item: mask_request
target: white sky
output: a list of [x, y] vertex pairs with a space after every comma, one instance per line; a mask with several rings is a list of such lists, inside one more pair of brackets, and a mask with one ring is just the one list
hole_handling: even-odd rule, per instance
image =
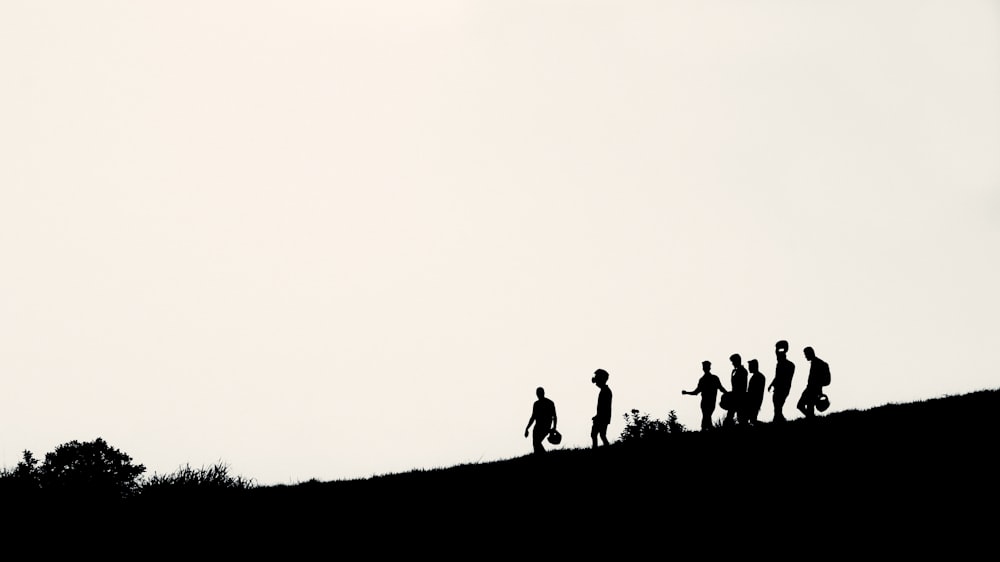
[[[0, 466], [14, 466], [25, 448], [40, 456], [64, 442], [102, 437], [156, 473], [221, 461], [263, 484], [338, 479], [520, 456], [532, 448], [522, 434], [539, 384], [556, 403], [565, 447], [587, 446], [598, 392], [589, 379], [598, 366], [611, 372], [615, 438], [632, 407], [663, 419], [671, 409], [692, 429], [699, 427], [699, 400], [679, 393], [694, 387], [706, 358], [728, 388], [730, 353], [756, 358], [770, 381], [775, 340], [788, 338], [798, 370], [786, 413], [791, 413], [809, 367], [800, 350], [810, 344], [831, 366], [833, 411], [1000, 387], [993, 354], [1000, 339], [1000, 4], [987, 0], [393, 1], [6, 1], [0, 10]], [[769, 395], [760, 417], [772, 419]]]

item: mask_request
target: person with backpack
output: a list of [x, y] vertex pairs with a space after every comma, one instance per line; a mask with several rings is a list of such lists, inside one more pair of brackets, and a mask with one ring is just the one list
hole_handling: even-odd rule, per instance
[[810, 363], [810, 368], [807, 381], [807, 386], [803, 391], [796, 407], [808, 418], [815, 418], [815, 408], [817, 403], [824, 394], [823, 388], [829, 385], [831, 380], [830, 371], [828, 363], [816, 356], [812, 347], [805, 347], [803, 351], [805, 357]]

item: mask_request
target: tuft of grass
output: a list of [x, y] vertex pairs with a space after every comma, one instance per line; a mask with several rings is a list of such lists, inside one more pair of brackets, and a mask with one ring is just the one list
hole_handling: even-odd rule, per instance
[[175, 472], [163, 475], [155, 474], [142, 482], [141, 491], [143, 495], [150, 494], [185, 492], [236, 491], [250, 490], [256, 487], [255, 481], [242, 476], [230, 474], [228, 465], [220, 462], [208, 467], [193, 468], [189, 465], [182, 466]]

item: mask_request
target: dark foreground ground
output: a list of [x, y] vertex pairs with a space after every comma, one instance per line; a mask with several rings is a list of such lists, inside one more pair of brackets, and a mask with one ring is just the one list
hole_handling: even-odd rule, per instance
[[997, 420], [1000, 392], [992, 390], [913, 403], [834, 413], [810, 420], [670, 435], [658, 440], [616, 444], [599, 450], [562, 450], [504, 461], [390, 475], [355, 481], [316, 482], [260, 488], [216, 497], [179, 497], [136, 502], [110, 513], [85, 506], [47, 508], [31, 516], [40, 530], [75, 521], [81, 529], [98, 523], [145, 548], [168, 549], [195, 544], [229, 555], [259, 553], [274, 547], [304, 551], [320, 551], [326, 557], [361, 550], [366, 557], [436, 554], [450, 558], [461, 554], [486, 559], [505, 553], [556, 553], [561, 556], [617, 555], [693, 556], [710, 559], [732, 556], [780, 558], [885, 557], [946, 555], [956, 560], [992, 546], [1000, 535]]

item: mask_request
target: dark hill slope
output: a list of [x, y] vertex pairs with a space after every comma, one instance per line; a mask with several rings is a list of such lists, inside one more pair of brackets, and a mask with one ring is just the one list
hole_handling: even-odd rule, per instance
[[540, 459], [529, 456], [503, 461], [397, 474], [352, 481], [316, 482], [256, 489], [238, 503], [241, 517], [280, 513], [285, 524], [332, 527], [347, 536], [373, 525], [425, 535], [439, 533], [485, 533], [501, 536], [548, 522], [551, 532], [588, 533], [587, 528], [646, 537], [664, 532], [676, 538], [715, 537], [721, 541], [775, 534], [798, 537], [844, 535], [845, 540], [888, 544], [889, 537], [909, 541], [973, 536], [983, 525], [995, 528], [998, 493], [996, 452], [1000, 391], [989, 390], [907, 404], [892, 404], [861, 411], [836, 412], [810, 420], [670, 435], [662, 439], [615, 444], [605, 449], [552, 451]]
[[[687, 432], [597, 449], [567, 449], [509, 460], [395, 474], [356, 480], [306, 483], [209, 494], [163, 494], [141, 497], [108, 511], [81, 501], [24, 506], [3, 497], [7, 520], [45, 533], [60, 544], [76, 544], [60, 538], [70, 528], [94, 544], [113, 544], [122, 553], [177, 552], [181, 555], [257, 556], [279, 547], [282, 558], [345, 554], [368, 557], [433, 555], [438, 558], [492, 558], [511, 551], [534, 556], [542, 551], [567, 556], [685, 555], [713, 559], [725, 556], [786, 558], [850, 556], [854, 558], [947, 555], [949, 559], [964, 559], [992, 546], [998, 529], [997, 438], [1000, 390], [989, 390], [905, 404], [892, 404], [861, 411], [833, 412], [815, 419], [750, 427]], [[5, 526], [9, 538], [20, 536], [13, 526]]]

